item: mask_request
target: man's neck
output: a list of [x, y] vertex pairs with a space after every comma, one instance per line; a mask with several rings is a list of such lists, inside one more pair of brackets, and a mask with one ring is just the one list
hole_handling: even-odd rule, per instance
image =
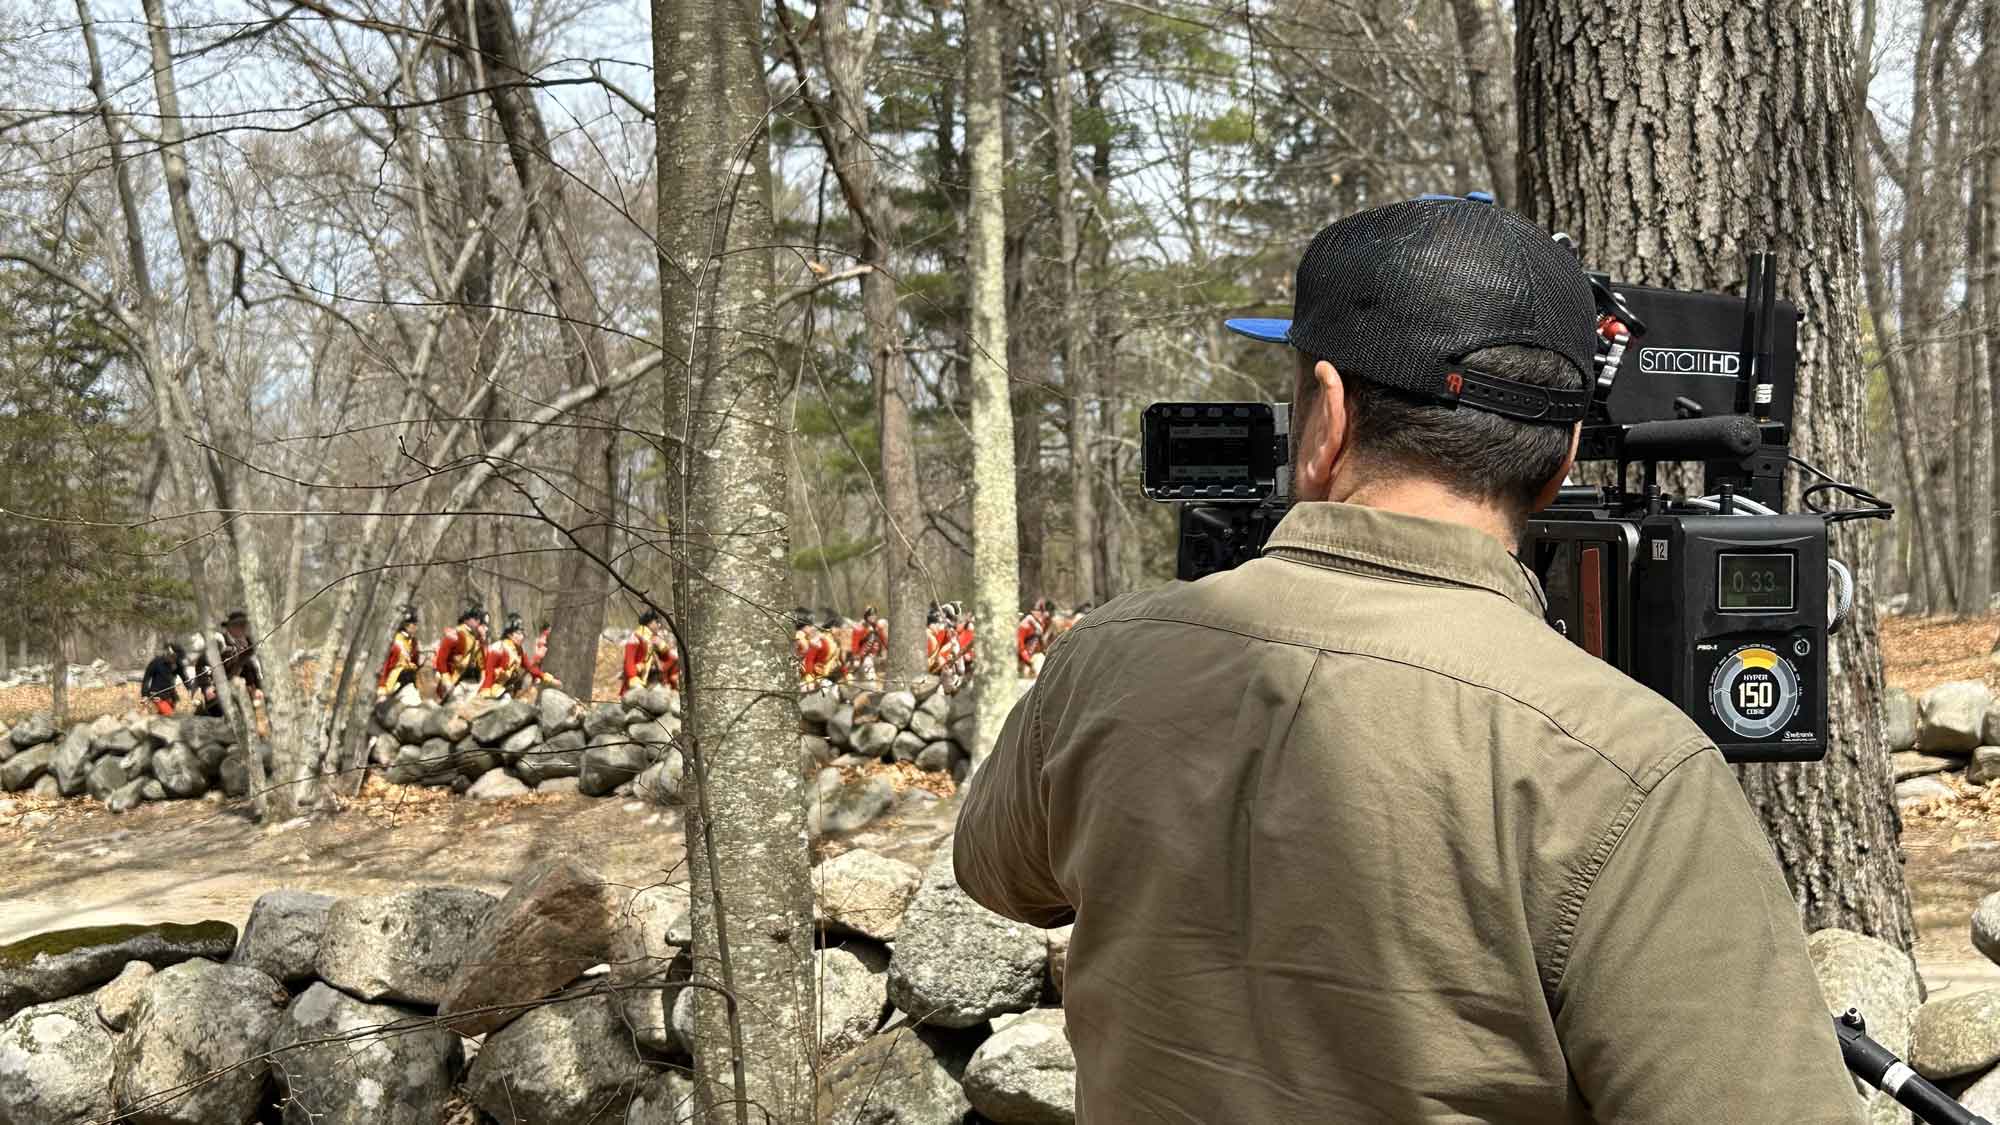
[[1370, 480], [1342, 495], [1328, 498], [1341, 502], [1470, 527], [1495, 539], [1511, 554], [1517, 547], [1519, 529], [1510, 517], [1489, 503], [1466, 498], [1435, 482], [1407, 478], [1398, 480]]

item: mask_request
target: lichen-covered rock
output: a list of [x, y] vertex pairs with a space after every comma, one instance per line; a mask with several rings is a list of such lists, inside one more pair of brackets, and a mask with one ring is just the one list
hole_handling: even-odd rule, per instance
[[629, 738], [615, 735], [601, 735], [594, 738], [583, 754], [579, 778], [581, 791], [587, 796], [604, 796], [635, 777], [649, 765], [644, 745]]
[[852, 749], [852, 738], [855, 722], [852, 704], [842, 703], [833, 713], [825, 725], [827, 739], [834, 746], [843, 750]]
[[330, 896], [291, 889], [264, 892], [254, 903], [230, 963], [249, 965], [290, 986], [299, 984], [314, 977], [319, 946], [335, 899]]
[[158, 748], [149, 739], [117, 760], [129, 779], [144, 775], [153, 775], [154, 769], [153, 764]]
[[24, 750], [56, 740], [60, 733], [50, 712], [45, 711], [35, 713], [9, 729], [7, 739], [16, 750]]
[[15, 754], [4, 762], [0, 762], [0, 790], [14, 792], [25, 790], [47, 774], [53, 764], [57, 749], [55, 743], [41, 743]]
[[510, 734], [498, 747], [499, 757], [504, 764], [513, 764], [524, 754], [543, 744], [545, 740], [543, 729], [538, 724], [532, 724]]
[[157, 751], [154, 757], [153, 772], [170, 794], [182, 798], [195, 797], [206, 791], [211, 780], [195, 752], [185, 745], [176, 743]]
[[515, 882], [506, 896], [486, 916], [443, 989], [438, 1011], [458, 1033], [469, 1037], [490, 1033], [515, 1019], [523, 1008], [571, 983], [592, 966], [609, 961], [611, 954], [611, 917], [604, 880], [597, 873], [571, 861], [561, 859]]
[[814, 835], [852, 831], [864, 826], [888, 811], [895, 799], [893, 786], [883, 777], [844, 778], [839, 770], [830, 768], [821, 771], [809, 796], [808, 829]]
[[913, 693], [908, 691], [891, 691], [883, 694], [877, 704], [877, 711], [881, 720], [894, 725], [899, 728], [907, 728], [917, 705], [917, 701]]
[[91, 728], [77, 727], [68, 732], [58, 744], [50, 771], [57, 779], [61, 794], [66, 797], [79, 796], [85, 791], [88, 769], [95, 758], [92, 746]]
[[860, 848], [824, 860], [812, 871], [816, 919], [831, 932], [853, 933], [883, 942], [895, 941], [902, 916], [923, 880], [923, 871], [910, 864]]
[[146, 740], [142, 732], [127, 726], [121, 726], [99, 737], [93, 738], [92, 747], [93, 753], [100, 756], [108, 755], [122, 756], [133, 751]]
[[108, 801], [111, 795], [126, 784], [129, 779], [118, 757], [103, 757], [92, 763], [86, 775], [86, 790], [91, 797], [101, 802]]
[[480, 713], [471, 723], [471, 736], [482, 745], [497, 746], [513, 733], [535, 722], [538, 714], [535, 706], [518, 699], [506, 699]]
[[112, 1053], [116, 1038], [98, 1018], [94, 998], [84, 995], [27, 1007], [0, 1023], [0, 1122], [9, 1125], [81, 1125], [113, 1117], [111, 1093]]
[[693, 1125], [696, 1119], [693, 1098], [693, 1082], [688, 1072], [675, 1068], [662, 1070], [635, 1092], [623, 1118], [623, 1125]]
[[900, 732], [898, 727], [892, 723], [876, 721], [854, 726], [851, 735], [851, 742], [855, 752], [870, 757], [878, 758], [887, 755]]
[[108, 811], [115, 814], [120, 814], [131, 811], [147, 799], [149, 786], [159, 787], [161, 800], [165, 798], [166, 794], [164, 788], [155, 778], [136, 778], [110, 793], [105, 799], [105, 804]]
[[829, 765], [836, 755], [833, 745], [827, 738], [818, 735], [804, 734], [800, 736], [800, 760], [802, 768], [813, 770]]
[[1048, 969], [1050, 981], [1059, 997], [1063, 992], [1066, 978], [1067, 956], [1070, 947], [1073, 925], [1066, 925], [1046, 931], [1048, 946]]
[[[1830, 1014], [1840, 1014], [1853, 1007], [1863, 1014], [1870, 1035], [1900, 1057], [1908, 1056], [1914, 1018], [1922, 999], [1922, 987], [1912, 957], [1887, 942], [1847, 930], [1824, 929], [1810, 935], [1808, 949]], [[1897, 1122], [1900, 1108], [1891, 1096], [1878, 1094], [1868, 1099], [1867, 1113], [1871, 1122]]]
[[436, 717], [441, 727], [448, 711], [435, 705], [420, 705], [397, 710], [390, 729], [402, 743], [419, 743], [428, 737], [443, 737], [442, 730], [437, 734], [426, 734], [426, 727]]
[[962, 1085], [975, 1110], [998, 1125], [1071, 1125], [1076, 1119], [1076, 1060], [1065, 1033], [1064, 1012], [1060, 1009], [1039, 1009], [995, 1020], [995, 1033], [978, 1047], [965, 1069]]
[[676, 923], [687, 918], [690, 897], [686, 885], [657, 884], [635, 889], [606, 887], [611, 924], [609, 968], [622, 1018], [643, 1049], [664, 1054], [674, 1053], [679, 1046], [671, 1030], [662, 996], [673, 963], [686, 943], [677, 939], [688, 936], [674, 932]]
[[249, 775], [244, 753], [231, 751], [219, 760], [218, 774], [221, 787], [227, 796], [238, 798], [247, 796], [249, 789]]
[[407, 742], [420, 742], [427, 739], [438, 738], [451, 743], [457, 743], [471, 736], [471, 722], [459, 708], [454, 706], [441, 706], [418, 710], [423, 720], [415, 736], [400, 739]]
[[1893, 781], [1898, 782], [1939, 773], [1959, 768], [1964, 762], [1956, 755], [1937, 755], [1916, 751], [1900, 751], [1891, 754]]
[[1969, 751], [1980, 745], [1985, 716], [1995, 703], [1992, 694], [1983, 682], [1964, 681], [1936, 685], [1921, 696], [1918, 747], [1931, 752]]
[[535, 1008], [488, 1037], [464, 1080], [474, 1103], [502, 1125], [600, 1125], [610, 1118], [607, 1107], [627, 1105], [634, 1090], [652, 1078], [652, 1068], [641, 1059], [610, 995], [595, 993], [559, 999]]
[[829, 687], [804, 690], [800, 696], [800, 710], [801, 718], [812, 723], [824, 724], [830, 721], [841, 703], [839, 693]]
[[858, 1125], [960, 1125], [972, 1108], [959, 1081], [972, 1050], [964, 1037], [929, 1028], [919, 1029], [904, 1027], [873, 1038], [829, 1067], [819, 1091], [819, 1121]]
[[93, 995], [97, 1017], [111, 1031], [123, 1031], [128, 1024], [131, 1013], [144, 989], [156, 972], [155, 966], [143, 961], [133, 961], [128, 963], [115, 979], [99, 988]]
[[909, 733], [927, 743], [945, 741], [949, 739], [949, 733], [945, 721], [923, 709], [918, 709], [912, 716], [909, 728]]
[[625, 693], [623, 701], [627, 708], [635, 708], [655, 717], [666, 715], [675, 710], [675, 701], [669, 689], [662, 685], [655, 685]]
[[539, 747], [525, 752], [513, 765], [513, 771], [527, 783], [541, 788], [550, 779], [576, 778], [580, 772], [586, 741], [583, 731], [571, 730], [552, 736]]
[[1927, 1078], [1940, 1079], [1973, 1073], [2000, 1061], [2000, 989], [1988, 989], [1953, 997], [1929, 1000], [1918, 1008], [1912, 1028], [1908, 1065]]
[[496, 899], [471, 887], [431, 886], [381, 896], [338, 899], [329, 910], [315, 960], [317, 976], [365, 1002], [390, 1001], [429, 1006], [437, 1005]]
[[1905, 690], [1898, 688], [1889, 688], [1882, 695], [1882, 709], [1886, 732], [1887, 747], [1892, 751], [1907, 751], [1916, 748], [1918, 735], [1917, 708], [1915, 702]]
[[901, 731], [894, 738], [891, 745], [890, 756], [895, 762], [914, 762], [921, 754], [926, 744], [924, 739], [909, 731]]
[[1897, 782], [1894, 787], [1894, 795], [1898, 805], [1913, 805], [1952, 799], [1956, 796], [1956, 790], [1940, 775], [1928, 775]]
[[2000, 778], [2000, 746], [1982, 746], [1975, 749], [1965, 772], [1965, 778], [1968, 783], [1979, 785], [1986, 784]]
[[602, 703], [588, 711], [584, 718], [583, 733], [586, 737], [594, 737], [600, 734], [622, 732], [626, 726], [625, 709], [620, 703]]
[[888, 1005], [886, 986], [887, 957], [880, 949], [858, 941], [846, 947], [815, 950], [813, 954], [815, 974], [814, 998], [817, 1004], [819, 1047], [822, 1057], [831, 1058], [861, 1047], [880, 1025]]
[[5, 1016], [30, 1005], [77, 995], [115, 978], [129, 961], [143, 960], [159, 968], [196, 958], [227, 959], [237, 942], [236, 927], [216, 920], [195, 924], [119, 925], [80, 928], [45, 933], [0, 946], [0, 1016]]
[[684, 761], [679, 751], [670, 749], [665, 757], [649, 766], [632, 781], [634, 796], [661, 806], [679, 804], [684, 782]]
[[1040, 995], [1046, 974], [1047, 942], [1043, 930], [1006, 919], [977, 904], [956, 884], [950, 841], [937, 853], [902, 918], [890, 967], [889, 990], [892, 1003], [901, 1011], [927, 1023], [954, 1028], [971, 1027], [1006, 1012], [1028, 1010]]
[[412, 1009], [363, 1003], [321, 982], [315, 982], [291, 1002], [271, 1040], [273, 1073], [277, 1080], [287, 1125], [433, 1125], [442, 1120], [461, 1052], [458, 1037]]
[[954, 743], [947, 741], [939, 741], [927, 744], [914, 760], [918, 768], [930, 772], [949, 772], [959, 752]]
[[531, 792], [528, 786], [502, 769], [493, 769], [482, 775], [473, 782], [466, 795], [471, 799], [483, 801], [495, 801], [525, 796]]
[[545, 686], [540, 691], [536, 701], [538, 724], [545, 737], [582, 727], [584, 716], [584, 708], [576, 699], [560, 689]]
[[240, 1125], [252, 1119], [261, 1104], [270, 1063], [263, 1056], [288, 999], [285, 989], [265, 974], [245, 966], [193, 960], [159, 970], [147, 984], [131, 1012], [128, 1027], [113, 1051], [112, 1095], [115, 1107], [140, 1125]]

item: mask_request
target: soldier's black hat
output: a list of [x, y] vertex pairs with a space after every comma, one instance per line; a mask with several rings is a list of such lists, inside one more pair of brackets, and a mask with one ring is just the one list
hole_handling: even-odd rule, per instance
[[521, 617], [516, 614], [508, 616], [502, 634], [526, 633]]
[[464, 610], [458, 619], [461, 623], [470, 620], [485, 623], [488, 619], [487, 613], [479, 603], [471, 603]]
[[223, 627], [238, 625], [248, 626], [249, 620], [246, 610], [233, 608], [221, 623]]
[[795, 629], [801, 629], [812, 623], [811, 609], [801, 606], [793, 608], [792, 618]]
[[638, 622], [642, 625], [652, 625], [662, 620], [662, 615], [655, 609], [648, 607], [639, 613]]
[[419, 616], [417, 607], [413, 604], [406, 604], [401, 607], [399, 622], [402, 625], [412, 625], [418, 623]]

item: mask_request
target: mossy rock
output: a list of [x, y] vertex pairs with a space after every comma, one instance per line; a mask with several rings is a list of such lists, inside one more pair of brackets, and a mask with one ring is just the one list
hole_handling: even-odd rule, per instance
[[159, 968], [197, 958], [224, 961], [236, 947], [237, 927], [219, 920], [188, 924], [131, 924], [85, 927], [48, 932], [0, 946], [0, 1019], [30, 1005], [78, 995], [115, 978], [131, 960], [145, 961]]

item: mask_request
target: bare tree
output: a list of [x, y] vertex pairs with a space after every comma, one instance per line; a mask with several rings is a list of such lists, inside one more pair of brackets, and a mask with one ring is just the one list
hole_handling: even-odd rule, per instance
[[974, 584], [973, 603], [980, 633], [975, 745], [967, 748], [975, 762], [982, 761], [1014, 702], [1011, 623], [1019, 608], [1019, 555], [1015, 502], [1014, 428], [1009, 391], [1003, 151], [1005, 93], [1001, 68], [999, 8], [989, 0], [972, 0], [965, 6], [970, 75], [966, 103], [966, 135], [969, 152], [968, 257], [970, 308]]

